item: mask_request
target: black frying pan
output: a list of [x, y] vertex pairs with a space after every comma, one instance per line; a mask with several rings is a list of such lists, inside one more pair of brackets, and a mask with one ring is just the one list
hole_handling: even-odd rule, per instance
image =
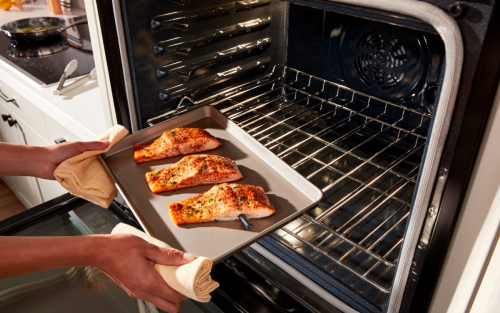
[[41, 41], [50, 39], [61, 35], [64, 30], [75, 25], [87, 23], [86, 19], [73, 23], [65, 27], [65, 20], [60, 18], [48, 17], [38, 17], [36, 18], [30, 18], [13, 21], [5, 24], [1, 26], [1, 30], [6, 34], [6, 36], [13, 40], [25, 42], [30, 41]]

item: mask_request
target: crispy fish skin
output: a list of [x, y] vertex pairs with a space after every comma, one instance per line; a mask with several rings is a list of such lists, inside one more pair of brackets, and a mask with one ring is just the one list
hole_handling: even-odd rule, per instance
[[262, 188], [257, 186], [232, 183], [224, 183], [213, 187], [208, 191], [195, 197], [178, 202], [169, 203], [169, 212], [172, 219], [176, 225], [217, 221], [228, 221], [237, 220], [240, 214], [244, 214], [249, 218], [260, 218], [269, 216], [273, 214], [275, 210], [271, 202]]
[[161, 137], [150, 143], [144, 144], [133, 145], [134, 153], [134, 158], [137, 163], [142, 163], [154, 160], [162, 159], [180, 155], [185, 155], [214, 149], [222, 145], [208, 131], [196, 128], [177, 128], [164, 132]]
[[190, 187], [193, 186], [209, 184], [215, 184], [234, 181], [243, 177], [235, 162], [228, 158], [214, 155], [200, 154], [202, 155], [193, 155], [184, 157], [178, 162], [173, 165], [158, 171], [146, 173], [145, 177], [152, 192], [156, 193]]

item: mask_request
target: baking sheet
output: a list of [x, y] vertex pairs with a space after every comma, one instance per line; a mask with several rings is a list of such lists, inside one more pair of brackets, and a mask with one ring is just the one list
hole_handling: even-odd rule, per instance
[[[220, 261], [263, 237], [314, 207], [323, 197], [322, 191], [315, 186], [213, 107], [206, 106], [195, 110], [128, 136], [103, 155], [103, 163], [115, 181], [118, 188], [143, 227], [147, 232], [177, 249], [210, 258], [215, 262]], [[277, 211], [271, 217], [250, 220], [254, 225], [251, 230], [246, 230], [240, 221], [200, 223], [176, 226], [171, 220], [168, 210], [168, 203], [184, 200], [208, 191], [214, 185], [207, 185], [154, 194], [150, 190], [145, 179], [145, 173], [173, 165], [185, 156], [181, 156], [139, 164], [134, 162], [132, 145], [151, 141], [159, 137], [163, 132], [177, 127], [192, 127], [206, 129], [222, 143], [219, 148], [201, 153], [225, 156], [235, 161], [244, 177], [235, 183], [262, 186]]]

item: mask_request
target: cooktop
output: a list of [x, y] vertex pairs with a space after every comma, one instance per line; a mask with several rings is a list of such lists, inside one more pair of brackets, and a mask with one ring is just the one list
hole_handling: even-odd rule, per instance
[[[12, 41], [4, 34], [0, 32], [0, 59], [4, 61], [18, 70], [34, 81], [42, 86], [58, 83], [68, 63], [75, 59], [78, 61], [78, 67], [69, 77], [76, 77], [90, 73], [95, 66], [88, 27], [87, 23], [74, 26], [69, 28], [60, 35], [43, 42], [31, 43], [27, 43]], [[85, 19], [86, 15], [74, 18], [70, 18], [66, 20], [66, 25]]]

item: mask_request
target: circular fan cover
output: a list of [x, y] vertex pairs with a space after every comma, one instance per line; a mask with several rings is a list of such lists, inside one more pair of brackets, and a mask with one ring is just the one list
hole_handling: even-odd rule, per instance
[[371, 29], [369, 24], [363, 27], [364, 22], [347, 31], [341, 45], [340, 52], [343, 73], [349, 86], [356, 90], [395, 102], [399, 102], [411, 97], [421, 89], [422, 73], [427, 71], [423, 68], [426, 58], [422, 52], [428, 50], [421, 45], [426, 42], [411, 30], [399, 27], [384, 26]]

